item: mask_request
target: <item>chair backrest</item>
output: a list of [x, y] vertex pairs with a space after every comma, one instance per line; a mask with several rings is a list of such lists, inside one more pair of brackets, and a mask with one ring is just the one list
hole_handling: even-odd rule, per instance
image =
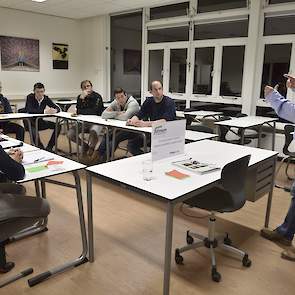
[[221, 185], [225, 191], [226, 191], [231, 195], [232, 199], [232, 208], [237, 209], [241, 208], [246, 202], [245, 188], [248, 166], [250, 159], [250, 155], [248, 155], [231, 162], [224, 166], [221, 173]]
[[284, 128], [285, 142], [283, 149], [283, 153], [290, 156], [295, 157], [295, 152], [290, 152], [288, 148], [289, 148], [290, 144], [293, 140], [293, 136], [292, 132], [294, 132], [295, 130], [295, 126], [290, 124], [286, 124]]

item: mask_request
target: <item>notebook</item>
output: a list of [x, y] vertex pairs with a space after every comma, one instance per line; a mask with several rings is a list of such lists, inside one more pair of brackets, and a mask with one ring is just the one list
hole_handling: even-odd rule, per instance
[[220, 169], [221, 168], [213, 164], [202, 162], [200, 162], [191, 158], [189, 159], [187, 159], [173, 162], [171, 163], [181, 168], [189, 170], [189, 171], [201, 174], [203, 174], [215, 171]]

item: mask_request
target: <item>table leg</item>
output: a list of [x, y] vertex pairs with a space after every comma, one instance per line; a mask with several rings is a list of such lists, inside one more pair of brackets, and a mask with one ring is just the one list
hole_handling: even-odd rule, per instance
[[55, 127], [55, 152], [57, 155], [58, 151], [58, 127], [60, 120], [59, 122], [59, 118], [56, 118]]
[[73, 172], [75, 179], [75, 184], [76, 190], [77, 200], [79, 215], [80, 226], [82, 245], [82, 251], [81, 255], [77, 258], [64, 264], [51, 269], [36, 276], [28, 280], [29, 287], [32, 287], [48, 279], [52, 276], [63, 272], [67, 270], [78, 266], [88, 261], [87, 258], [87, 253], [88, 249], [87, 244], [87, 238], [85, 222], [83, 206], [82, 198], [82, 194], [80, 180], [79, 175], [77, 171]]
[[260, 125], [258, 131], [258, 145], [257, 145], [259, 149], [261, 146], [261, 141], [262, 129], [262, 125]]
[[244, 145], [245, 131], [245, 130], [243, 127], [241, 130], [241, 145]]
[[92, 177], [90, 173], [88, 172], [86, 172], [87, 190], [87, 202], [88, 222], [88, 233], [89, 249], [88, 254], [89, 252], [89, 260], [91, 263], [94, 262], [94, 240], [93, 235], [94, 237], [93, 228], [93, 213], [92, 194]]
[[106, 125], [105, 129], [106, 127], [106, 149], [107, 153], [106, 160], [108, 163], [110, 160], [110, 148], [109, 133], [109, 129]]
[[144, 153], [147, 153], [147, 141], [146, 134], [144, 133], [142, 133], [144, 145]]
[[273, 173], [271, 185], [270, 190], [268, 195], [267, 206], [265, 218], [265, 223], [264, 225], [267, 229], [269, 225], [269, 223], [270, 215], [272, 202], [273, 192], [275, 177], [275, 170], [277, 158], [278, 157], [274, 157], [273, 169]]
[[75, 121], [76, 129], [76, 147], [77, 159], [79, 163], [80, 158], [79, 147], [79, 142], [78, 144], [79, 138], [79, 122], [77, 121]]
[[111, 161], [114, 159], [115, 147], [116, 134], [117, 128], [113, 128], [112, 139], [112, 144], [111, 157]]
[[163, 291], [163, 295], [168, 295], [169, 293], [170, 282], [171, 262], [172, 241], [173, 225], [173, 215], [174, 205], [170, 202], [167, 203], [166, 216], [166, 230], [165, 247], [165, 251], [164, 272], [164, 276]]
[[32, 131], [32, 127], [31, 120], [28, 118], [24, 119], [27, 121], [29, 130], [30, 140], [31, 145], [35, 145], [34, 142], [33, 134]]
[[275, 148], [275, 144], [276, 130], [276, 122], [273, 122], [273, 127], [272, 142], [272, 149], [274, 152]]

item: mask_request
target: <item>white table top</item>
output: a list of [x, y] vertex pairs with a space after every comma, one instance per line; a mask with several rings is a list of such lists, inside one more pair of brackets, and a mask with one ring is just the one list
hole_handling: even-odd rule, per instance
[[29, 118], [42, 117], [51, 116], [53, 115], [45, 114], [39, 114], [21, 113], [11, 113], [7, 114], [1, 114], [0, 117], [0, 121], [5, 120], [11, 120], [20, 119]]
[[[153, 164], [153, 179], [150, 181], [143, 180], [142, 169], [142, 161], [151, 158], [150, 153], [94, 166], [86, 168], [89, 171], [100, 176], [122, 184], [128, 185], [161, 198], [168, 200], [174, 200], [180, 197], [197, 190], [207, 185], [212, 184], [220, 180], [221, 174], [221, 170], [201, 175], [178, 167], [172, 164], [172, 161], [184, 159], [191, 157], [196, 160], [216, 165], [222, 168], [226, 164], [246, 155], [251, 154], [250, 166], [258, 163], [264, 160], [275, 156], [277, 152], [214, 141], [208, 140], [205, 140], [185, 145], [185, 155], [159, 161]], [[175, 169], [183, 173], [190, 175], [190, 177], [181, 180], [165, 175], [165, 172]], [[222, 150], [222, 156], [220, 153]]]
[[217, 134], [201, 132], [197, 131], [190, 130], [186, 130], [185, 139], [191, 141], [199, 141], [201, 140], [210, 139], [218, 137], [218, 135]]
[[216, 125], [221, 125], [233, 127], [242, 128], [247, 128], [262, 125], [266, 123], [274, 122], [278, 120], [278, 118], [267, 117], [257, 116], [246, 116], [244, 117], [236, 118], [219, 122], [215, 122]]
[[60, 101], [55, 101], [56, 104], [63, 105], [72, 105], [77, 104], [77, 100], [58, 100]]
[[176, 111], [176, 116], [180, 118], [185, 118], [184, 111]]
[[[45, 157], [45, 159], [49, 159], [57, 161], [63, 161], [63, 163], [59, 165], [54, 165], [48, 167], [50, 168], [37, 172], [33, 172], [31, 173], [26, 170], [26, 174], [23, 180], [18, 181], [18, 183], [22, 183], [38, 179], [45, 177], [49, 177], [78, 170], [86, 168], [86, 166], [77, 162], [71, 160], [47, 151], [39, 149], [33, 146], [27, 144], [23, 144], [25, 145], [21, 148], [24, 153], [24, 162], [29, 158], [31, 158], [33, 153], [38, 158]], [[26, 168], [35, 167], [43, 165], [45, 166], [49, 160], [44, 162], [40, 162], [33, 164], [29, 164], [23, 166]]]
[[184, 112], [184, 114], [190, 115], [203, 118], [208, 117], [220, 115], [224, 114], [221, 112], [209, 111], [205, 111], [201, 110], [200, 111], [196, 111]]

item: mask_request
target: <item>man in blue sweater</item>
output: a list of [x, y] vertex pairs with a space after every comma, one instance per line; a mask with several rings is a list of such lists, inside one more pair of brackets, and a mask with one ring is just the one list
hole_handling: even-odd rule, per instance
[[[270, 230], [266, 228], [261, 230], [261, 236], [267, 239], [278, 242], [282, 244], [291, 247], [282, 252], [282, 258], [290, 260], [295, 262], [295, 247], [292, 247], [292, 241], [294, 237], [295, 231], [295, 181], [291, 188], [291, 193], [292, 197], [291, 204], [288, 211], [287, 215], [283, 223], [274, 230]], [[282, 96], [276, 89], [270, 86], [266, 86], [264, 91], [266, 101], [270, 104], [277, 114], [278, 116], [291, 122], [295, 124], [295, 104], [290, 101]], [[295, 92], [295, 77], [288, 75], [287, 76], [288, 79], [286, 84], [288, 88]]]
[[[1, 122], [0, 123], [0, 131], [1, 129], [4, 134], [12, 133], [16, 135], [16, 139], [21, 140], [19, 141], [24, 141], [24, 137], [25, 133], [24, 128], [16, 123], [7, 121], [3, 121]], [[10, 104], [7, 98], [2, 95], [2, 85], [0, 80], [0, 115], [3, 114], [5, 114], [12, 113], [12, 109]]]
[[[161, 122], [170, 121], [176, 120], [176, 110], [174, 101], [170, 97], [163, 95], [163, 89], [161, 81], [153, 81], [150, 86], [150, 91], [153, 96], [146, 99], [141, 107], [140, 111], [137, 114], [127, 121], [127, 124], [138, 127], [151, 127], [153, 123], [157, 122]], [[143, 137], [140, 135], [135, 135], [133, 139], [129, 139], [128, 146], [128, 150], [132, 155], [137, 155], [142, 153], [141, 147], [143, 146]]]

